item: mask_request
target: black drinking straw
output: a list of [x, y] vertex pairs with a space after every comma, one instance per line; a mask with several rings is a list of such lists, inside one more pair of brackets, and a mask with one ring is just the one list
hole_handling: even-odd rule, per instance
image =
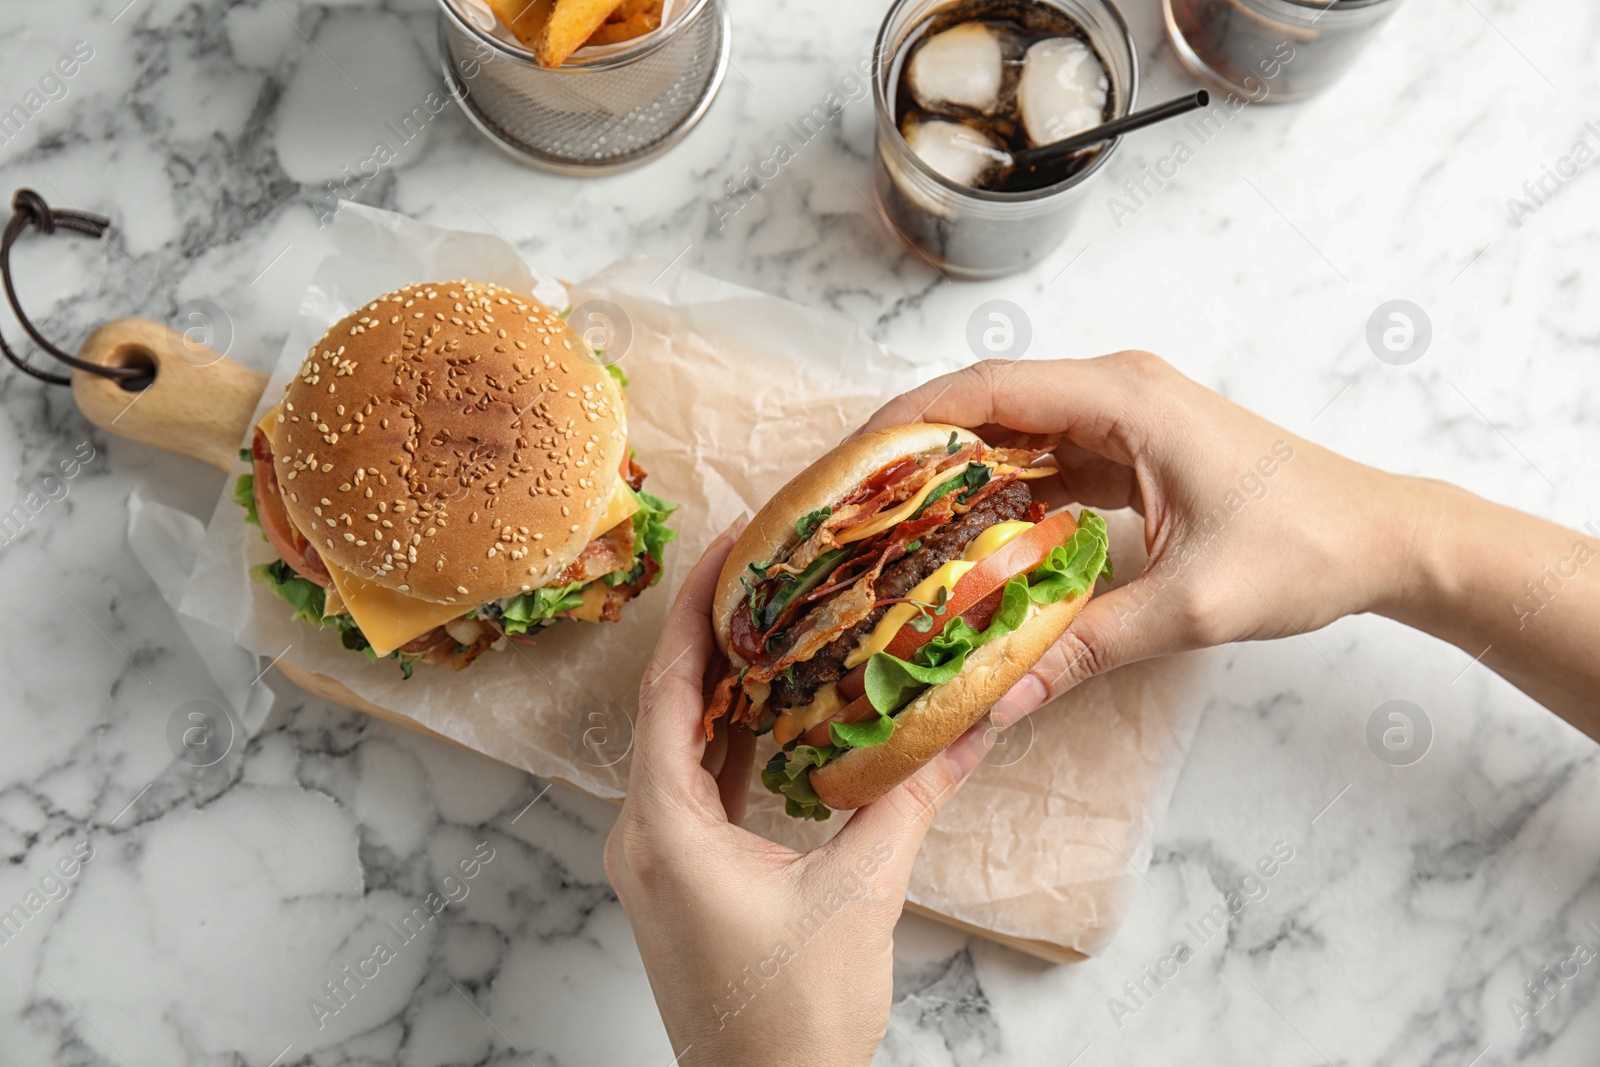
[[1202, 89], [1189, 96], [1177, 98], [1119, 118], [1057, 142], [1023, 151], [1013, 155], [1012, 177], [1061, 160], [1105, 141], [1208, 105], [1210, 97], [1206, 90]]

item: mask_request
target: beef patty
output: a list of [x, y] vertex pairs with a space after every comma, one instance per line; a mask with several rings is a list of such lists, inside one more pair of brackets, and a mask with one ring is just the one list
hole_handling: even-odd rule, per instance
[[[1032, 494], [1024, 482], [1014, 480], [989, 494], [971, 509], [924, 536], [919, 550], [885, 568], [878, 580], [876, 592], [878, 600], [903, 597], [945, 563], [957, 557], [978, 534], [999, 522], [1025, 519], [1032, 503]], [[817, 689], [844, 676], [844, 662], [889, 609], [885, 606], [875, 608], [867, 618], [832, 641], [810, 659], [794, 665], [788, 679], [781, 676], [772, 681], [767, 707], [774, 711], [810, 704]]]

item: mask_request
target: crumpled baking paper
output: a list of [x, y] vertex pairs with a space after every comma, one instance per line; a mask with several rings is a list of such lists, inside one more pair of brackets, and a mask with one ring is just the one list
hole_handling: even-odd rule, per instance
[[[313, 278], [255, 417], [275, 403], [308, 349], [333, 322], [376, 295], [420, 280], [471, 277], [533, 294], [553, 307], [572, 306], [570, 321], [628, 375], [629, 434], [652, 493], [680, 504], [662, 581], [626, 607], [620, 624], [558, 624], [526, 646], [514, 642], [459, 673], [422, 666], [406, 681], [392, 659], [373, 663], [341, 647], [334, 631], [291, 622], [288, 607], [246, 572], [274, 555], [224, 488], [181, 601], [182, 612], [226, 631], [251, 652], [335, 679], [366, 700], [493, 758], [604, 797], [619, 798], [625, 789], [638, 685], [677, 587], [709, 542], [740, 513], [753, 513], [774, 490], [928, 370], [886, 351], [840, 318], [650, 259], [617, 262], [566, 293], [527, 266], [512, 246], [493, 236], [444, 230], [376, 209], [346, 204], [327, 233], [329, 253]], [[910, 898], [915, 908], [1007, 938], [1029, 951], [1057, 958], [1097, 952], [1113, 935], [1147, 862], [1154, 828], [1166, 806], [1199, 716], [1204, 658], [1187, 657], [1131, 667], [1089, 683], [1007, 733], [995, 754], [943, 811], [914, 870]], [[795, 823], [755, 782], [749, 826], [774, 839], [804, 847], [836, 831], [841, 815], [822, 825]], [[1118, 572], [1136, 575], [1142, 560], [1142, 532], [1136, 516], [1112, 516]]]

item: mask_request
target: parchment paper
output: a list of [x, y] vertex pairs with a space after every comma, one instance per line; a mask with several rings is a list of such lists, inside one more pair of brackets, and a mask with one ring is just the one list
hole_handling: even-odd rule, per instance
[[[394, 214], [347, 204], [329, 229], [330, 253], [316, 272], [256, 415], [276, 401], [308, 349], [336, 319], [380, 293], [417, 281], [470, 276], [534, 294], [552, 307], [572, 306], [581, 332], [598, 306], [613, 321], [608, 355], [628, 374], [629, 433], [653, 493], [680, 504], [662, 581], [626, 607], [620, 624], [555, 626], [530, 644], [486, 654], [464, 673], [422, 666], [406, 681], [394, 661], [373, 663], [341, 647], [334, 633], [291, 622], [287, 605], [247, 577], [247, 567], [274, 557], [224, 488], [182, 600], [181, 611], [230, 632], [244, 648], [338, 680], [362, 697], [489, 756], [604, 797], [622, 796], [640, 678], [681, 578], [714, 536], [851, 430], [882, 402], [929, 373], [881, 348], [844, 320], [654, 260], [622, 261], [564, 293], [525, 265], [513, 247], [495, 237], [442, 230]], [[1127, 669], [1085, 686], [1008, 733], [987, 765], [942, 814], [913, 876], [912, 901], [961, 922], [1090, 954], [1106, 944], [1124, 913], [1198, 720], [1201, 660], [1176, 659]], [[750, 826], [774, 839], [805, 846], [836, 831], [841, 815], [823, 825], [795, 823], [756, 783]], [[1119, 574], [1136, 574], [1142, 561], [1140, 524], [1113, 514], [1113, 543]]]

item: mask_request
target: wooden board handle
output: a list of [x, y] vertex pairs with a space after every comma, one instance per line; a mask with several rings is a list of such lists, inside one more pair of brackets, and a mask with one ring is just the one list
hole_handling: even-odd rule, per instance
[[146, 388], [133, 391], [110, 379], [76, 369], [72, 375], [72, 390], [79, 409], [92, 423], [120, 436], [203, 460], [226, 471], [233, 468], [256, 405], [266, 385], [268, 376], [235, 362], [157, 321], [128, 317], [104, 324], [83, 343], [78, 358], [101, 365], [149, 367], [154, 377]]

